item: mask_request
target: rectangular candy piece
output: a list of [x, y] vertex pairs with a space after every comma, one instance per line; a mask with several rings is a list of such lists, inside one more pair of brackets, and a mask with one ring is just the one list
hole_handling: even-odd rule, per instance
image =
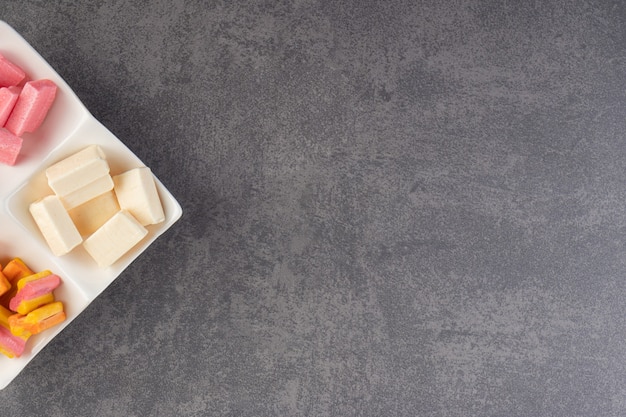
[[15, 314], [9, 317], [9, 326], [12, 334], [21, 337], [28, 337], [39, 333], [62, 322], [66, 319], [66, 315], [64, 311], [62, 302], [56, 301], [45, 305], [36, 309], [25, 315], [19, 314]]
[[10, 301], [14, 298], [18, 291], [25, 283], [51, 274], [50, 270], [45, 270], [38, 273], [35, 273], [28, 268], [19, 258], [15, 258], [6, 265], [3, 271], [6, 271], [5, 275], [11, 281], [12, 286], [9, 292], [0, 297], [0, 305], [10, 309]]
[[10, 332], [10, 328], [8, 320], [10, 316], [14, 314], [14, 313], [5, 308], [0, 305], [0, 352], [10, 358], [19, 357], [24, 352], [27, 337], [19, 337], [14, 335]]
[[14, 258], [6, 264], [2, 271], [5, 276], [11, 282], [16, 282], [22, 278], [29, 276], [35, 273], [25, 264], [21, 258]]
[[40, 200], [31, 204], [29, 208], [31, 214], [54, 255], [59, 256], [66, 254], [82, 242], [82, 238], [60, 200], [58, 196], [47, 196]]
[[8, 322], [8, 318], [15, 313], [2, 306], [0, 306], [0, 326], [3, 325], [7, 327], [9, 326]]
[[46, 169], [46, 176], [50, 187], [58, 196], [65, 196], [83, 187], [104, 176], [109, 175], [109, 166], [104, 153], [98, 145], [91, 145], [78, 152], [60, 161]]
[[83, 245], [86, 250], [94, 259], [100, 267], [110, 266], [129, 250], [146, 236], [148, 232], [132, 215], [125, 211], [119, 211], [101, 227], [84, 241]]
[[0, 272], [0, 296], [5, 294], [10, 290], [12, 286], [9, 280]]
[[9, 306], [10, 309], [21, 314], [26, 314], [38, 307], [53, 301], [54, 299], [52, 292], [61, 284], [61, 280], [59, 276], [55, 274], [49, 274], [37, 279], [31, 280], [27, 277], [18, 282], [18, 291], [13, 299], [11, 299]]
[[22, 147], [23, 139], [13, 134], [9, 131], [3, 128], [0, 128], [0, 163], [11, 165], [15, 165], [18, 156]]
[[1, 353], [10, 358], [15, 358], [20, 357], [23, 353], [25, 349], [26, 343], [27, 338], [20, 337], [12, 334], [9, 328], [4, 326], [0, 325], [0, 353]]
[[117, 199], [113, 191], [111, 190], [95, 198], [88, 201], [81, 205], [69, 210], [69, 214], [79, 232], [83, 236], [90, 235], [103, 225], [108, 220], [120, 209]]
[[56, 97], [57, 87], [53, 81], [45, 79], [30, 81], [25, 84], [5, 125], [6, 128], [17, 136], [21, 136], [26, 132], [33, 132], [39, 128], [46, 116]]
[[2, 271], [3, 274], [11, 284], [11, 287], [9, 291], [0, 297], [0, 306], [9, 307], [10, 299], [14, 297], [18, 289], [17, 283], [19, 279], [35, 274], [20, 258], [15, 258], [9, 261]]
[[13, 302], [16, 298], [11, 299], [10, 309], [15, 312], [21, 314], [27, 314], [37, 308], [55, 301], [54, 293], [50, 292], [35, 297], [27, 300], [22, 300], [18, 302]]
[[25, 72], [18, 66], [4, 57], [0, 53], [0, 87], [17, 86], [26, 76]]
[[67, 210], [70, 210], [102, 194], [112, 190], [114, 185], [113, 181], [110, 175], [108, 174], [99, 178], [69, 194], [61, 196], [61, 200]]
[[16, 281], [15, 280], [15, 285], [19, 291], [20, 290], [27, 284], [41, 279], [48, 276], [52, 275], [52, 272], [49, 270], [43, 270], [43, 271], [36, 273], [35, 273], [22, 277]]
[[3, 127], [12, 111], [20, 93], [20, 87], [10, 86], [12, 87], [4, 87], [0, 88], [0, 127]]
[[142, 167], [140, 168], [135, 168], [113, 177], [115, 185], [114, 190], [118, 199], [121, 209], [126, 210], [134, 216], [142, 226], [160, 223], [165, 219], [162, 206], [151, 171], [148, 167]]
[[8, 309], [11, 298], [16, 294], [17, 290], [16, 286], [12, 286], [9, 290], [9, 291], [4, 294], [0, 297], [0, 306]]

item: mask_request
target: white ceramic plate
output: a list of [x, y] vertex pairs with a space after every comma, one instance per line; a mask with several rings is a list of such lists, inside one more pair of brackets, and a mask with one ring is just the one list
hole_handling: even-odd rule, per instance
[[52, 193], [45, 180], [44, 171], [46, 167], [91, 144], [98, 144], [105, 152], [113, 175], [135, 167], [146, 166], [126, 146], [92, 116], [65, 82], [35, 50], [14, 30], [4, 22], [0, 21], [0, 53], [24, 69], [30, 79], [51, 79], [57, 84], [58, 90], [55, 102], [41, 127], [33, 134], [23, 134], [24, 144], [15, 166], [0, 165], [0, 199], [3, 203], [0, 209], [0, 264], [5, 265], [11, 258], [20, 257], [34, 271], [48, 269], [60, 276], [64, 282], [55, 292], [56, 299], [64, 302], [67, 320], [61, 324], [29, 339], [24, 353], [20, 358], [10, 359], [0, 354], [0, 389], [6, 387], [42, 349], [74, 319], [108, 286], [156, 239], [176, 222], [182, 214], [181, 206], [159, 180], [155, 179], [165, 214], [165, 221], [157, 225], [148, 226], [149, 234], [125, 256], [108, 268], [99, 268], [91, 257], [80, 247], [61, 257], [56, 257], [51, 253], [28, 212], [28, 205], [38, 198]]

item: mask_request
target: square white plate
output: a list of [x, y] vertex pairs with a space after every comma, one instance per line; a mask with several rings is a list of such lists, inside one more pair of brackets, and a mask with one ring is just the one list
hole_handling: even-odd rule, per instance
[[53, 256], [28, 211], [29, 204], [39, 198], [52, 193], [45, 179], [44, 170], [52, 164], [91, 144], [98, 144], [105, 152], [113, 175], [132, 168], [146, 166], [126, 146], [92, 116], [67, 84], [41, 56], [14, 30], [4, 22], [0, 21], [0, 53], [23, 69], [30, 79], [50, 79], [58, 85], [57, 97], [43, 124], [35, 133], [23, 135], [24, 144], [15, 166], [0, 165], [0, 198], [3, 204], [0, 208], [0, 264], [4, 265], [12, 258], [19, 257], [35, 272], [48, 269], [62, 277], [63, 283], [55, 292], [55, 298], [64, 302], [67, 320], [61, 324], [29, 339], [24, 353], [20, 358], [10, 359], [0, 354], [0, 389], [6, 387], [42, 349], [74, 319], [107, 287], [153, 242], [180, 218], [182, 210], [178, 202], [156, 177], [155, 181], [165, 213], [165, 221], [156, 225], [148, 226], [149, 233], [137, 246], [108, 268], [99, 268], [82, 246], [61, 257]]

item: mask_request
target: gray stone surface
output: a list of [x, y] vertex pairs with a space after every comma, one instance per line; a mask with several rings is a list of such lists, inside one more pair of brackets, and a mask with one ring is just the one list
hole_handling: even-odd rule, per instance
[[621, 2], [433, 0], [151, 1], [57, 1], [1, 0], [0, 17], [19, 31], [68, 82], [94, 115], [139, 155], [180, 201], [185, 215], [74, 321], [0, 395], [1, 416], [626, 416], [626, 235], [626, 6]]

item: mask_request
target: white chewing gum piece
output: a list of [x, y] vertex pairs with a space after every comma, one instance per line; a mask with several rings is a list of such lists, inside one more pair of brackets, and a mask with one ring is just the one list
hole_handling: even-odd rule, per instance
[[51, 195], [31, 204], [29, 210], [32, 216], [54, 255], [59, 256], [66, 254], [82, 242], [82, 238], [60, 200], [57, 196]]
[[121, 209], [130, 212], [143, 226], [160, 223], [165, 219], [163, 208], [158, 193], [151, 170], [147, 167], [135, 168], [113, 177], [114, 183], [114, 190], [117, 196]]
[[102, 194], [112, 190], [114, 185], [112, 178], [109, 174], [103, 176], [80, 188], [68, 194], [61, 196], [62, 202], [67, 210], [71, 210], [71, 209], [89, 201], [90, 200], [97, 197]]
[[92, 234], [116, 213], [120, 210], [117, 200], [113, 191], [111, 190], [92, 199], [70, 210], [69, 214], [80, 234], [84, 236]]
[[109, 174], [109, 166], [104, 153], [98, 145], [90, 145], [82, 150], [60, 161], [46, 169], [46, 176], [50, 187], [58, 196], [65, 196], [83, 187], [104, 176]]
[[84, 241], [83, 246], [100, 267], [106, 267], [111, 265], [121, 257], [146, 236], [148, 232], [131, 214], [125, 211], [119, 211], [95, 232]]

